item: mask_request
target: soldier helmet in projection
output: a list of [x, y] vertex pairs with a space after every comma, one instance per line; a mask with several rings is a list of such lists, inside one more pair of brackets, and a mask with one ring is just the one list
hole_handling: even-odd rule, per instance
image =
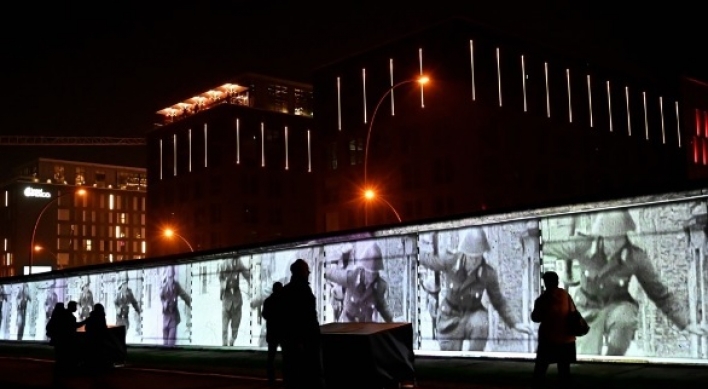
[[364, 269], [368, 271], [380, 271], [384, 269], [381, 249], [377, 243], [372, 243], [363, 247], [358, 253], [355, 253], [356, 257], [356, 262]]
[[599, 213], [594, 220], [591, 231], [592, 235], [606, 237], [616, 237], [625, 235], [630, 231], [636, 231], [636, 226], [634, 220], [626, 209]]
[[480, 227], [473, 227], [464, 233], [461, 238], [457, 249], [452, 252], [455, 253], [460, 253], [469, 256], [479, 256], [490, 250], [490, 247], [484, 230]]
[[165, 278], [174, 277], [175, 275], [175, 270], [173, 265], [170, 265], [166, 267], [164, 271], [164, 276]]
[[119, 279], [118, 285], [121, 286], [128, 283], [129, 281], [129, 276], [127, 271], [123, 272], [122, 272]]
[[86, 287], [90, 286], [90, 278], [87, 274], [86, 276], [82, 276], [80, 280], [81, 286], [82, 287]]

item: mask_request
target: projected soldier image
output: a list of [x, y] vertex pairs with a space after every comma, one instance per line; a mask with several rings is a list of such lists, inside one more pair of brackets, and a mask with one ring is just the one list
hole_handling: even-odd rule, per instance
[[186, 307], [191, 308], [191, 298], [189, 294], [182, 285], [176, 278], [176, 266], [170, 265], [165, 268], [159, 295], [162, 306], [162, 319], [163, 345], [168, 346], [175, 346], [177, 339], [177, 328], [182, 320], [179, 307], [179, 302], [181, 299]]
[[[142, 310], [139, 301], [130, 285], [131, 281], [135, 285], [139, 284], [137, 279], [131, 279], [127, 270], [117, 275], [115, 295], [113, 299], [113, 304], [115, 311], [115, 326], [125, 326], [127, 336], [132, 338], [131, 334], [139, 334], [139, 321]], [[133, 311], [135, 320], [138, 323], [133, 323], [133, 331], [130, 331], [131, 327], [131, 318], [130, 320], [131, 306]]]
[[83, 276], [80, 278], [81, 282], [81, 290], [78, 301], [78, 317], [79, 321], [83, 321], [87, 319], [94, 305], [94, 300], [93, 293], [91, 289], [91, 279], [87, 276]]
[[[697, 316], [690, 311], [697, 308], [697, 304], [691, 305], [690, 300], [695, 300], [695, 284], [691, 287], [686, 281], [690, 261], [687, 260], [689, 239], [682, 226], [692, 217], [690, 204], [685, 203], [641, 208], [612, 210], [573, 217], [547, 219], [542, 228], [544, 235], [543, 253], [544, 266], [556, 266], [566, 289], [570, 290], [577, 306], [591, 327], [587, 335], [577, 340], [579, 354], [622, 356], [626, 355], [679, 357], [689, 355], [685, 347], [680, 346], [684, 334], [707, 335], [708, 331], [690, 318]], [[680, 331], [671, 331], [672, 327]]]
[[10, 305], [8, 300], [11, 295], [11, 289], [10, 285], [4, 285], [0, 284], [0, 339], [7, 339], [7, 332], [6, 332], [8, 328], [7, 323], [7, 313], [9, 310]]
[[45, 328], [52, 314], [57, 303], [63, 303], [65, 292], [63, 287], [64, 283], [64, 279], [53, 279], [42, 282], [40, 288], [40, 292], [44, 295], [43, 300], [44, 315], [43, 320], [38, 320], [36, 325], [37, 333], [44, 334], [44, 339], [47, 340]]
[[242, 318], [243, 300], [240, 283], [241, 278], [250, 285], [251, 274], [250, 269], [246, 267], [240, 257], [234, 257], [221, 261], [219, 268], [220, 298], [222, 305], [221, 313], [222, 323], [222, 346], [233, 346], [238, 334], [239, 327]]
[[[440, 351], [460, 351], [465, 348], [469, 351], [529, 351], [528, 339], [533, 333], [533, 327], [528, 319], [529, 313], [521, 310], [534, 299], [532, 283], [534, 276], [524, 259], [521, 238], [527, 227], [525, 223], [517, 223], [482, 227], [472, 227], [463, 229], [421, 234], [420, 260], [423, 290], [429, 292], [428, 313], [431, 317], [429, 326], [435, 333], [424, 334], [424, 338], [436, 340]], [[497, 321], [497, 314], [503, 324], [503, 328], [489, 325]], [[425, 342], [421, 349], [429, 349], [433, 347], [429, 342]], [[537, 254], [530, 262], [538, 262]]]
[[23, 283], [17, 293], [16, 298], [16, 310], [17, 340], [22, 340], [24, 335], [25, 327], [27, 320], [27, 315], [30, 304], [33, 300], [30, 294], [30, 289], [28, 283]]
[[414, 237], [360, 241], [359, 242], [325, 246], [327, 266], [324, 273], [324, 279], [328, 282], [329, 294], [333, 297], [331, 307], [334, 321], [345, 322], [382, 322], [405, 321], [411, 304], [410, 289], [411, 271], [407, 265], [408, 261], [404, 239], [409, 241], [408, 248], [413, 247]]

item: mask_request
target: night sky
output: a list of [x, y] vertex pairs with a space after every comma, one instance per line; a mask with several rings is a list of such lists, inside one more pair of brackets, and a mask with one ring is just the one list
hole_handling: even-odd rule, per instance
[[[322, 2], [324, 7], [309, 1], [258, 1], [186, 2], [150, 2], [151, 8], [133, 5], [139, 2], [16, 2], [0, 15], [0, 56], [2, 60], [0, 108], [0, 135], [43, 135], [141, 137], [152, 125], [155, 111], [223, 83], [242, 72], [251, 71], [310, 83], [312, 69], [453, 16], [465, 16], [508, 34], [518, 35], [595, 61], [620, 60], [677, 72], [708, 80], [708, 60], [703, 60], [706, 34], [699, 11], [678, 2], [634, 5], [632, 9], [612, 9], [622, 2], [594, 1], [434, 1], [424, 10], [418, 2], [356, 1]], [[0, 171], [35, 155], [144, 167], [145, 151], [140, 148], [0, 147]]]

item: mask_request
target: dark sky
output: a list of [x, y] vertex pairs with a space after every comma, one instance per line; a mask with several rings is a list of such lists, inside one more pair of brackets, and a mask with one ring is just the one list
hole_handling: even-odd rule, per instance
[[[582, 57], [623, 58], [637, 63], [667, 67], [708, 80], [708, 61], [704, 60], [705, 37], [700, 12], [678, 2], [636, 5], [631, 9], [612, 9], [619, 1], [496, 1], [442, 0], [433, 2], [349, 1], [320, 2], [262, 1], [143, 2], [151, 8], [136, 2], [18, 2], [0, 15], [0, 57], [2, 61], [0, 107], [0, 135], [43, 135], [139, 137], [152, 127], [153, 112], [229, 80], [233, 76], [248, 70], [308, 82], [313, 68], [452, 16], [466, 16], [493, 28], [550, 45]], [[144, 164], [144, 151], [133, 148], [90, 148], [0, 147], [0, 170], [31, 155], [112, 162], [136, 166]]]

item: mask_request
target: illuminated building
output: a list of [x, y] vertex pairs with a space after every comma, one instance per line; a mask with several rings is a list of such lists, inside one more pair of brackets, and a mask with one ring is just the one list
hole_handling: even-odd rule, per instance
[[[310, 85], [253, 74], [244, 74], [227, 83], [159, 111], [161, 120], [147, 136], [149, 158], [148, 175], [152, 185], [148, 194], [148, 212], [149, 256], [155, 256], [187, 251], [212, 249], [314, 233], [314, 209], [311, 149], [312, 125], [312, 89]], [[182, 239], [166, 240], [161, 232], [168, 228], [177, 232]]]
[[[0, 216], [3, 221], [0, 225], [0, 276], [25, 275], [31, 262], [34, 272], [144, 258], [146, 253], [145, 238], [145, 221], [147, 178], [145, 169], [139, 168], [40, 158], [15, 168], [14, 178], [0, 185]], [[32, 237], [35, 226], [34, 253], [30, 254], [32, 247]], [[86, 191], [83, 196], [74, 193], [80, 190]]]
[[[316, 124], [323, 160], [317, 162], [318, 232], [333, 231], [371, 225], [440, 218], [447, 216], [511, 210], [660, 192], [688, 187], [708, 174], [708, 85], [677, 75], [657, 74], [606, 61], [594, 64], [582, 59], [574, 59], [550, 49], [488, 31], [461, 19], [454, 19], [318, 69], [314, 77]], [[367, 185], [375, 187], [381, 201], [368, 203], [363, 199], [367, 133], [370, 137]], [[414, 82], [398, 85], [424, 75], [431, 80], [422, 87]], [[381, 104], [372, 123], [377, 103]]]

